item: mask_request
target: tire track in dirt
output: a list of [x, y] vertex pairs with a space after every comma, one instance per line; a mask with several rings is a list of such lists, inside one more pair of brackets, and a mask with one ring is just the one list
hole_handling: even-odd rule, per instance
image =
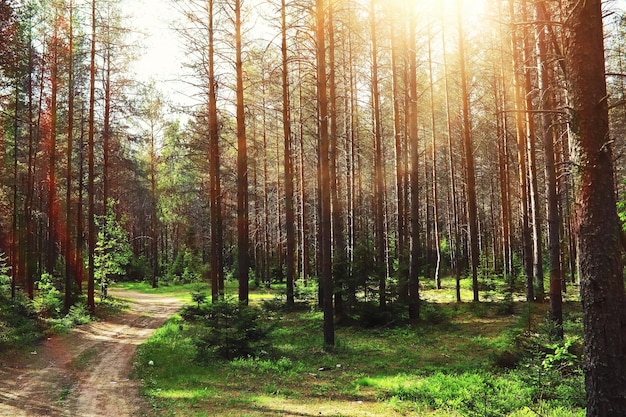
[[110, 294], [131, 300], [129, 311], [106, 321], [95, 322], [76, 328], [66, 335], [55, 336], [42, 343], [29, 357], [0, 358], [0, 416], [31, 417], [43, 416], [120, 417], [132, 416], [146, 405], [138, 395], [138, 384], [128, 378], [131, 368], [131, 360], [137, 346], [147, 339], [163, 322], [180, 308], [182, 303], [176, 298], [116, 290]]

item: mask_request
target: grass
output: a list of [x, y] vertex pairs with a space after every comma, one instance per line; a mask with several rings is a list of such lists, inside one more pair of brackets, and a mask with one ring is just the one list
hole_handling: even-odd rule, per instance
[[[229, 361], [214, 359], [205, 364], [196, 359], [196, 348], [193, 342], [194, 327], [177, 316], [173, 317], [138, 349], [134, 365], [134, 376], [142, 381], [142, 393], [153, 406], [148, 415], [171, 416], [390, 416], [534, 416], [567, 417], [584, 415], [580, 397], [581, 376], [574, 371], [555, 377], [554, 372], [543, 368], [539, 357], [528, 357], [512, 367], [502, 366], [499, 362], [518, 352], [524, 343], [531, 345], [540, 331], [547, 306], [513, 302], [513, 314], [504, 314], [500, 308], [502, 301], [493, 298], [483, 303], [454, 303], [454, 280], [444, 280], [444, 290], [422, 288], [421, 294], [446, 320], [406, 327], [365, 329], [347, 326], [336, 328], [336, 346], [332, 352], [323, 349], [322, 314], [314, 310], [283, 313], [271, 335], [273, 350], [256, 358], [246, 358]], [[580, 332], [578, 303], [568, 303], [566, 332], [575, 339]], [[263, 290], [250, 299], [262, 300], [276, 295], [276, 290]], [[174, 295], [191, 288], [169, 288]]]

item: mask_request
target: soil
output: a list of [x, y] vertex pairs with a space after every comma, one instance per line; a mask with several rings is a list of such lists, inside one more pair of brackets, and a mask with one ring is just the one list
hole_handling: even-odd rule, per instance
[[0, 416], [23, 417], [47, 416], [122, 417], [142, 415], [149, 407], [139, 395], [138, 381], [129, 379], [135, 348], [148, 338], [164, 321], [178, 310], [182, 304], [179, 299], [158, 295], [152, 295], [120, 290], [109, 290], [110, 295], [130, 300], [130, 310], [104, 321], [97, 321], [78, 327], [67, 334], [50, 337], [30, 352], [14, 353], [0, 357]]

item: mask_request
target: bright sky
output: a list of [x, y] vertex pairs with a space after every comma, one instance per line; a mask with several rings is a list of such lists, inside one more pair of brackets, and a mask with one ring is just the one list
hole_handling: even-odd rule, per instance
[[138, 58], [133, 68], [140, 80], [144, 81], [155, 80], [159, 88], [169, 95], [175, 95], [176, 83], [180, 78], [183, 57], [176, 34], [171, 27], [178, 16], [172, 5], [170, 0], [122, 0], [126, 3], [125, 11], [131, 14], [132, 24], [135, 31], [145, 33], [146, 37], [139, 35], [138, 43], [142, 46], [140, 49], [143, 55]]

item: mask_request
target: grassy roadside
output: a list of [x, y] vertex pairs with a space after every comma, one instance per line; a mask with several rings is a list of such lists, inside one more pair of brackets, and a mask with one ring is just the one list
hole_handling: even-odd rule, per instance
[[[449, 297], [454, 294], [453, 282], [445, 280], [443, 290], [424, 289], [421, 296], [429, 301], [425, 322], [415, 327], [379, 328], [368, 329], [352, 326], [339, 327], [336, 334], [337, 346], [333, 353], [322, 350], [321, 314], [314, 309], [270, 315], [275, 325], [270, 337], [273, 349], [257, 358], [200, 361], [193, 341], [197, 328], [175, 315], [138, 349], [134, 364], [134, 376], [142, 381], [142, 393], [153, 407], [144, 413], [151, 416], [393, 416], [407, 415], [432, 416], [545, 416], [560, 417], [584, 415], [584, 392], [576, 358], [557, 357], [542, 335], [546, 306], [515, 302], [505, 310], [501, 299], [480, 303], [450, 304]], [[575, 348], [579, 344], [580, 322], [577, 302], [565, 305], [569, 319], [566, 331]], [[183, 295], [191, 302], [190, 292], [200, 290], [193, 287], [164, 287], [157, 291]], [[272, 292], [264, 289], [252, 296], [253, 301], [273, 298]], [[551, 360], [554, 366], [545, 366], [546, 360]]]

